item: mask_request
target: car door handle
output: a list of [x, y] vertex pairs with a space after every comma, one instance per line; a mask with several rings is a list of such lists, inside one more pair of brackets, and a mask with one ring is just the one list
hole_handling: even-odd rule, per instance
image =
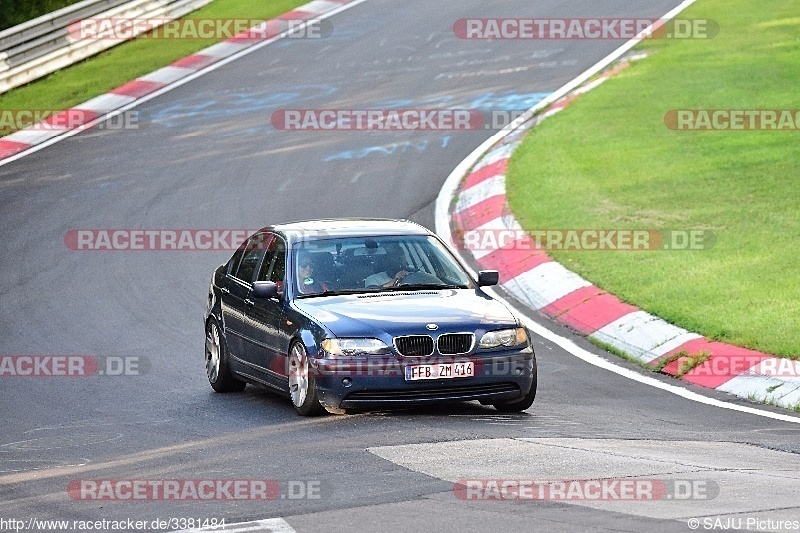
[[223, 294], [230, 294], [230, 290], [226, 287], [221, 287], [220, 290]]
[[254, 300], [248, 298], [244, 300], [244, 303], [248, 306], [254, 306], [255, 304]]

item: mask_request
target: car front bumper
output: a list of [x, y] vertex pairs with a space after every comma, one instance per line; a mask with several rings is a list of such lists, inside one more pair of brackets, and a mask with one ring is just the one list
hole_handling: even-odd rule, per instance
[[[339, 408], [354, 408], [370, 406], [386, 407], [437, 402], [479, 400], [489, 403], [495, 401], [512, 402], [523, 397], [530, 391], [535, 375], [535, 356], [531, 347], [513, 352], [500, 352], [452, 357], [422, 358], [399, 358], [394, 356], [361, 358], [312, 359], [310, 370], [314, 377], [319, 400], [324, 406]], [[475, 376], [409, 381], [405, 380], [405, 367], [412, 365], [422, 365], [443, 362], [473, 362]]]

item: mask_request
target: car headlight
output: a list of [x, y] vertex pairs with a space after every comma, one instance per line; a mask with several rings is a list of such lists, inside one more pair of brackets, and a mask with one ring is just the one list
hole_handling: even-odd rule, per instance
[[510, 347], [528, 343], [528, 338], [526, 330], [522, 327], [518, 328], [489, 331], [483, 335], [479, 343], [479, 348], [494, 348], [500, 346], [505, 346]]
[[366, 355], [383, 355], [391, 353], [388, 346], [380, 340], [373, 338], [339, 338], [335, 339], [326, 339], [322, 341], [322, 347], [328, 354], [337, 355], [352, 356], [365, 354]]

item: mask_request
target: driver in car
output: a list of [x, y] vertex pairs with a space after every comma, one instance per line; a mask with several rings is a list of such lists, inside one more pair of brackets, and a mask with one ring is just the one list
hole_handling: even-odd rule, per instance
[[399, 244], [391, 244], [386, 247], [386, 254], [383, 258], [383, 271], [375, 273], [364, 280], [364, 287], [397, 287], [400, 283], [408, 274], [408, 263], [406, 260], [406, 254]]
[[390, 244], [386, 246], [386, 254], [384, 255], [380, 264], [383, 270], [368, 277], [364, 281], [365, 288], [395, 287], [402, 285], [414, 285], [418, 284], [429, 285], [441, 285], [443, 281], [433, 275], [418, 269], [410, 268], [406, 259], [406, 254], [403, 249], [399, 244]]
[[399, 285], [409, 274], [405, 253], [399, 244], [391, 244], [386, 247], [386, 253], [383, 262], [383, 270], [365, 278], [365, 287], [393, 287]]

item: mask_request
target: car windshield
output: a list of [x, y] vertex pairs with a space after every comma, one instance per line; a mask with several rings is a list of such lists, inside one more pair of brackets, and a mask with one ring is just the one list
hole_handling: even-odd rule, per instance
[[296, 288], [299, 297], [366, 292], [399, 291], [450, 288], [468, 288], [473, 284], [466, 273], [436, 238], [424, 235], [412, 236], [354, 237], [316, 240], [299, 243], [293, 250], [293, 260]]

